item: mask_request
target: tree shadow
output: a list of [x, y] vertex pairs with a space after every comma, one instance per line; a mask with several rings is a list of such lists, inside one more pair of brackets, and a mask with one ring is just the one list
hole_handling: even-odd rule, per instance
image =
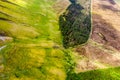
[[85, 13], [89, 10], [87, 10], [82, 6], [81, 5], [76, 3], [76, 0], [70, 0], [72, 4], [68, 6], [68, 7], [64, 13], [60, 15], [59, 20], [59, 27], [61, 31], [61, 33], [63, 37], [63, 46], [66, 48], [73, 47], [77, 45], [83, 44], [83, 43], [87, 42], [88, 39], [91, 31], [91, 15], [90, 13], [88, 14]]

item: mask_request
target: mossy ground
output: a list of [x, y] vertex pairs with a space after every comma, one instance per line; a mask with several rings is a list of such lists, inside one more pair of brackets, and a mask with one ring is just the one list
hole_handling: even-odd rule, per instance
[[7, 76], [1, 77], [1, 79], [5, 79], [6, 78], [10, 80], [65, 80], [67, 75], [66, 75], [69, 70], [70, 66], [73, 64], [70, 60], [70, 59], [72, 60], [70, 56], [67, 55], [71, 54], [67, 51], [67, 52], [61, 49], [55, 49], [48, 47], [50, 48], [36, 47], [26, 47], [22, 46], [22, 43], [20, 46], [16, 43], [17, 44], [13, 43], [13, 44], [8, 45], [5, 49], [1, 51], [2, 54], [4, 58], [3, 65], [4, 63], [4, 70], [2, 72]]
[[68, 80], [120, 80], [120, 76], [119, 71], [120, 73], [120, 67], [115, 67], [117, 68], [113, 68], [105, 69], [95, 70], [84, 72], [77, 74], [74, 73], [69, 75], [67, 79]]
[[3, 58], [2, 64], [0, 65], [4, 65], [4, 69], [1, 70], [0, 80], [4, 80], [65, 80], [69, 71], [71, 66], [75, 64], [72, 61], [71, 55], [71, 50], [66, 50], [62, 47], [62, 43], [58, 22], [58, 17], [57, 15], [52, 8], [52, 6], [54, 3], [54, 1], [36, 0], [30, 0], [32, 1], [24, 0], [15, 1], [13, 0], [9, 0], [7, 1], [0, 1], [0, 18], [1, 16], [0, 25], [0, 30], [6, 33], [6, 36], [12, 37], [13, 38], [13, 42], [7, 43], [5, 48], [4, 49], [0, 51], [1, 55]]
[[58, 17], [57, 15], [52, 8], [52, 4], [53, 5], [55, 0], [48, 0], [50, 1], [44, 0], [16, 0], [4, 0], [6, 1], [1, 0], [0, 3], [0, 31], [2, 31], [6, 33], [5, 35], [13, 38], [13, 41], [9, 43], [5, 44], [6, 46], [4, 49], [0, 51], [0, 60], [1, 58], [0, 65], [0, 80], [66, 80], [64, 79], [73, 80], [120, 80], [119, 77], [120, 77], [119, 73], [120, 69], [119, 68], [111, 69], [90, 71], [88, 72], [76, 74], [75, 73], [71, 75], [71, 71], [74, 67], [74, 57], [71, 50], [69, 49], [64, 49], [62, 46], [62, 41], [59, 29], [58, 21]]

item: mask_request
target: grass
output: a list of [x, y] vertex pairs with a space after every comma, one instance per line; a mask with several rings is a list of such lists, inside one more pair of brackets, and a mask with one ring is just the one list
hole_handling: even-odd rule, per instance
[[[51, 5], [54, 3], [51, 1], [48, 2], [50, 3], [45, 2], [44, 0], [40, 1], [37, 0], [27, 1], [28, 0], [24, 1], [23, 0], [17, 1], [9, 0], [10, 2], [15, 3], [16, 3], [16, 5], [12, 5], [12, 4], [1, 1], [0, 2], [3, 7], [0, 6], [0, 12], [3, 12], [0, 15], [0, 17], [10, 20], [11, 21], [1, 21], [2, 25], [1, 23], [0, 28], [1, 29], [6, 32], [8, 32], [12, 35], [8, 35], [14, 37], [15, 39], [19, 38], [20, 39], [33, 38], [37, 38], [35, 37], [39, 38], [43, 37], [49, 39], [53, 39], [51, 40], [58, 41], [56, 42], [60, 41], [60, 36], [57, 35], [60, 35], [58, 23], [57, 19], [57, 15], [53, 10]], [[25, 5], [21, 5], [19, 6], [19, 3], [22, 3], [20, 2], [25, 3]], [[53, 40], [55, 39], [57, 38], [58, 40]], [[17, 4], [18, 6], [16, 6]], [[2, 14], [3, 13], [5, 14]]]
[[116, 67], [118, 68], [112, 68], [106, 69], [94, 70], [85, 72], [77, 73], [79, 74], [74, 73], [69, 75], [67, 79], [68, 80], [120, 80], [120, 76], [119, 71], [120, 73], [120, 67]]
[[69, 50], [65, 50], [62, 46], [62, 42], [58, 23], [58, 17], [57, 15], [52, 8], [53, 3], [55, 2], [53, 1], [46, 2], [45, 0], [30, 0], [32, 1], [24, 0], [15, 1], [13, 0], [8, 0], [9, 2], [4, 1], [0, 1], [0, 17], [3, 17], [0, 21], [0, 31], [2, 31], [6, 33], [6, 35], [13, 38], [13, 41], [4, 45], [8, 46], [7, 47], [0, 51], [0, 54], [3, 58], [2, 65], [4, 65], [4, 70], [1, 70], [0, 80], [5, 80], [65, 80], [67, 76], [67, 73], [71, 70], [70, 68], [72, 64], [74, 67], [74, 61], [72, 61], [72, 57], [71, 53], [73, 53]]
[[8, 74], [5, 76], [10, 77], [7, 79], [12, 80], [16, 79], [21, 80], [23, 78], [24, 80], [24, 77], [33, 79], [38, 80], [57, 80], [55, 79], [61, 80], [65, 80], [67, 71], [68, 70], [70, 65], [68, 65], [66, 57], [68, 56], [65, 56], [63, 51], [61, 50], [55, 50], [52, 48], [46, 48], [48, 49], [37, 47], [29, 47], [31, 48], [20, 47], [20, 46], [16, 44], [15, 43], [13, 47], [13, 45], [8, 45], [10, 46], [6, 48], [6, 49], [2, 51], [4, 58], [4, 62], [3, 64], [5, 65], [4, 74]]
[[119, 80], [120, 75], [119, 74], [120, 69], [119, 68], [115, 68], [100, 70], [91, 71], [77, 74], [73, 73], [72, 75], [71, 72], [74, 68], [75, 65], [73, 52], [69, 49], [64, 49], [62, 46], [62, 40], [59, 29], [58, 21], [58, 17], [57, 15], [52, 8], [53, 3], [54, 4], [55, 0], [49, 0], [51, 1], [43, 0], [15, 0], [6, 0], [10, 2], [9, 3], [1, 0], [0, 3], [0, 19], [1, 17], [0, 21], [0, 31], [2, 31], [6, 33], [5, 35], [13, 38], [13, 41], [5, 44], [7, 47], [0, 51], [0, 59], [1, 59], [0, 63], [0, 67], [3, 66], [3, 67], [0, 71], [0, 80], [67, 80], [115, 80]]

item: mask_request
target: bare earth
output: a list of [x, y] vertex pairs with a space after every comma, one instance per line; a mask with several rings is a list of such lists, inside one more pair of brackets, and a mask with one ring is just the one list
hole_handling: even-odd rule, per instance
[[93, 26], [91, 38], [86, 45], [79, 47], [75, 48], [74, 50], [77, 58], [79, 54], [79, 58], [77, 60], [76, 72], [81, 72], [91, 70], [103, 68], [115, 67], [120, 66], [120, 7], [112, 0], [93, 0], [92, 7], [92, 16]]

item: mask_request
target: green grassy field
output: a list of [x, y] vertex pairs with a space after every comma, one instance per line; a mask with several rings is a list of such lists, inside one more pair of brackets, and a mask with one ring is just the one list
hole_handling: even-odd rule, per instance
[[67, 79], [68, 80], [120, 80], [120, 67], [116, 67], [118, 68], [113, 68], [105, 69], [95, 70], [84, 72], [83, 72], [76, 74], [74, 73], [69, 75]]
[[6, 32], [5, 33], [5, 35], [13, 38], [13, 41], [4, 45], [8, 46], [6, 47], [0, 51], [0, 55], [4, 58], [3, 59], [1, 66], [3, 65], [4, 67], [5, 68], [0, 70], [1, 75], [0, 76], [0, 80], [65, 80], [67, 76], [67, 74], [70, 70], [71, 66], [75, 64], [72, 60], [71, 53], [73, 53], [69, 50], [65, 50], [62, 46], [62, 42], [58, 24], [58, 17], [54, 10], [52, 8], [53, 3], [54, 5], [54, 1], [36, 0], [30, 0], [32, 1], [24, 0], [15, 1], [13, 0], [8, 0], [8, 2], [6, 1], [0, 1], [0, 24], [0, 31]]
[[75, 73], [71, 75], [71, 71], [72, 73], [75, 65], [74, 57], [73, 53], [71, 49], [64, 49], [62, 46], [62, 38], [59, 29], [58, 20], [58, 16], [53, 9], [52, 6], [55, 2], [55, 0], [48, 0], [50, 1], [44, 0], [16, 0], [9, 0], [3, 1], [5, 0], [0, 0], [0, 33], [1, 35], [1, 31], [5, 33], [5, 36], [13, 37], [13, 41], [9, 43], [3, 44], [7, 46], [6, 47], [0, 51], [0, 58], [2, 58], [1, 63], [0, 61], [0, 66], [4, 66], [3, 67], [0, 71], [0, 80], [67, 80], [116, 80], [120, 80], [120, 76], [119, 74], [120, 68], [91, 71], [83, 73], [75, 74]]
[[[57, 16], [55, 12], [54, 13], [51, 5], [54, 4], [52, 1], [49, 1], [49, 3], [43, 0], [42, 1], [34, 0], [30, 1], [30, 2], [26, 0], [27, 1], [20, 0], [21, 2], [18, 1], [16, 1], [16, 3], [20, 3], [22, 4], [22, 5], [18, 4], [14, 5], [6, 2], [0, 1], [1, 6], [0, 7], [0, 17], [5, 18], [7, 18], [7, 20], [0, 20], [0, 21], [2, 24], [0, 25], [0, 29], [6, 32], [10, 32], [9, 33], [8, 35], [14, 37], [16, 40], [18, 37], [19, 41], [20, 39], [24, 39], [24, 40], [29, 38], [29, 39], [33, 38], [38, 40], [38, 38], [45, 38], [50, 40], [50, 39], [54, 40], [55, 39], [59, 39], [55, 41], [59, 42], [60, 37], [59, 34], [60, 34], [58, 29], [59, 29], [58, 23]], [[13, 2], [12, 0], [9, 1]], [[23, 1], [24, 5], [22, 3]]]

